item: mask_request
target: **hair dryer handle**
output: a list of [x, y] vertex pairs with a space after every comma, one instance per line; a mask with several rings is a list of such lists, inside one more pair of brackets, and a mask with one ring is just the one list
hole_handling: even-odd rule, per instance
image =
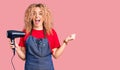
[[13, 53], [15, 56], [15, 49], [16, 47], [15, 42], [14, 39], [11, 39], [11, 45], [14, 45], [15, 47], [11, 49], [13, 50]]

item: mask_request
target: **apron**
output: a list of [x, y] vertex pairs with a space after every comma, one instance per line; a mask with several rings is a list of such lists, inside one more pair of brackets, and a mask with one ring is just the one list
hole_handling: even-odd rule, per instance
[[30, 35], [26, 41], [25, 45], [26, 43], [26, 59], [25, 66], [25, 70], [54, 70], [54, 66], [53, 65], [51, 53], [47, 38], [43, 38], [39, 39], [36, 38], [31, 35]]

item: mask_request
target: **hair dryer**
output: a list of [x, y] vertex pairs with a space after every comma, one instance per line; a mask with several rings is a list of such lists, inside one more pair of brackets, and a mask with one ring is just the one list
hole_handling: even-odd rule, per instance
[[[12, 43], [10, 44], [15, 46], [15, 42], [14, 39], [20, 37], [24, 37], [25, 35], [25, 33], [21, 31], [12, 30], [8, 30], [7, 33], [7, 38], [10, 38], [11, 42]], [[15, 56], [15, 48], [11, 48], [13, 49], [13, 53]]]

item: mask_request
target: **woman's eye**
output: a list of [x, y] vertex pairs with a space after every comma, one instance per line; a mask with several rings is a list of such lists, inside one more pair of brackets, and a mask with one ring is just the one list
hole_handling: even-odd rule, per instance
[[42, 15], [42, 13], [39, 13], [39, 15]]
[[33, 12], [33, 15], [35, 15], [35, 12]]

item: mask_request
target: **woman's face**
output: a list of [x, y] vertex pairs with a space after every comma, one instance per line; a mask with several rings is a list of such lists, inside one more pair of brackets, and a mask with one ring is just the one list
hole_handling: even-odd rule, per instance
[[33, 22], [33, 26], [34, 28], [38, 28], [42, 27], [43, 19], [43, 14], [42, 10], [38, 7], [35, 7], [33, 10], [32, 14], [33, 14], [32, 18]]

